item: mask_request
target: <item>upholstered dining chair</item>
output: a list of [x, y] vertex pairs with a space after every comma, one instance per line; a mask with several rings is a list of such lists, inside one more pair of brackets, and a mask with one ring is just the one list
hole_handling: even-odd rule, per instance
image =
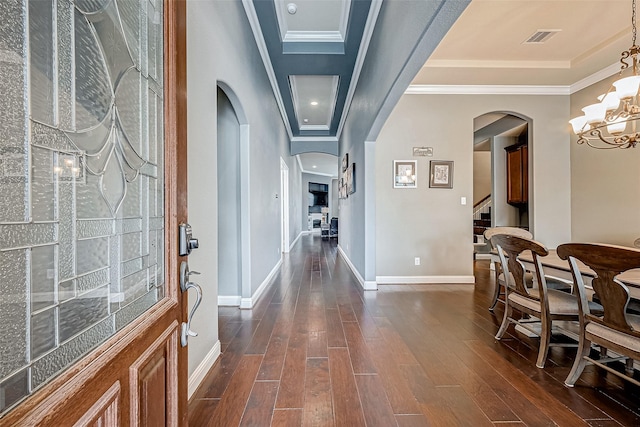
[[[503, 320], [495, 338], [501, 340], [510, 323], [515, 323], [540, 336], [540, 342], [536, 366], [543, 369], [549, 349], [553, 320], [568, 320], [577, 321], [579, 317], [578, 299], [575, 295], [555, 289], [548, 288], [540, 258], [548, 255], [548, 250], [544, 245], [536, 241], [510, 235], [499, 234], [492, 236], [492, 242], [498, 250], [507, 286], [505, 286], [505, 310]], [[517, 257], [525, 251], [531, 251], [536, 274], [534, 275], [538, 287], [528, 288], [525, 282], [525, 267]], [[514, 308], [523, 314], [527, 314], [538, 319], [524, 318], [516, 319], [513, 312]], [[539, 321], [541, 326], [540, 331], [533, 329], [530, 323]], [[594, 311], [599, 309], [596, 303], [590, 303]]]
[[[504, 227], [495, 227], [485, 230], [484, 236], [490, 243], [493, 248], [492, 255], [497, 255], [497, 250], [491, 241], [491, 237], [498, 234], [504, 234], [511, 235], [531, 240], [533, 236], [529, 231], [522, 228], [502, 226]], [[499, 301], [505, 302], [499, 298], [504, 294], [503, 290], [506, 284], [499, 259], [494, 258], [495, 284], [493, 297], [489, 307], [489, 311], [493, 312], [495, 307]], [[547, 286], [550, 288], [567, 291], [571, 291], [573, 285], [558, 278], [547, 277]], [[531, 272], [525, 272], [525, 282], [528, 288], [533, 287], [535, 281], [534, 276]]]
[[[532, 239], [533, 235], [526, 229], [514, 227], [500, 226], [502, 227], [493, 227], [485, 230], [484, 235], [485, 240], [490, 242], [493, 254], [497, 254], [497, 250], [491, 241], [492, 236], [499, 234], [505, 234], [512, 235], [528, 239]], [[494, 272], [495, 282], [494, 293], [489, 309], [492, 312], [503, 294], [500, 290], [504, 288], [504, 283], [501, 265], [500, 261], [494, 259]], [[527, 283], [531, 284], [533, 280], [533, 275], [530, 273], [526, 273], [526, 277], [525, 279]]]
[[[611, 245], [582, 243], [561, 244], [556, 250], [560, 258], [568, 259], [579, 297], [580, 319], [580, 333], [578, 352], [570, 372], [564, 384], [572, 388], [588, 362], [592, 363], [620, 377], [640, 386], [640, 382], [633, 378], [633, 359], [640, 359], [640, 316], [627, 313], [627, 306], [630, 300], [628, 287], [615, 277], [628, 269], [640, 268], [640, 250], [632, 248]], [[592, 279], [591, 284], [603, 307], [605, 313], [594, 313], [588, 303], [585, 284], [576, 260], [581, 261], [595, 272], [597, 276]], [[594, 359], [590, 357], [591, 344], [595, 344], [627, 358], [627, 369], [625, 373], [619, 372], [606, 364], [610, 362], [620, 360], [620, 358], [606, 358]]]

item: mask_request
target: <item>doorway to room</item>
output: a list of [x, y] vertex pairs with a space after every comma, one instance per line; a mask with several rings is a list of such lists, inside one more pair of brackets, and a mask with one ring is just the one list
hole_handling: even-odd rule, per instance
[[474, 159], [473, 230], [474, 252], [477, 258], [488, 252], [489, 248], [484, 242], [483, 233], [488, 228], [498, 226], [509, 226], [530, 229], [530, 219], [531, 193], [530, 188], [531, 174], [529, 146], [531, 142], [531, 119], [516, 113], [500, 112], [492, 112], [474, 118]]

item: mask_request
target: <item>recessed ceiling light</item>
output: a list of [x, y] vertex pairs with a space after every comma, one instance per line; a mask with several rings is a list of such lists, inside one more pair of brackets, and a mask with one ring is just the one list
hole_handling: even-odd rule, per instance
[[294, 14], [297, 12], [297, 5], [294, 3], [290, 3], [288, 4], [287, 5], [287, 9], [288, 13], [293, 15]]
[[309, 121], [309, 119], [305, 118], [303, 120], [304, 123], [308, 123]]
[[311, 100], [310, 105], [315, 106], [319, 105], [318, 104], [318, 102], [316, 101], [312, 101]]
[[318, 167], [316, 165], [312, 165], [312, 169], [313, 167], [314, 169]]

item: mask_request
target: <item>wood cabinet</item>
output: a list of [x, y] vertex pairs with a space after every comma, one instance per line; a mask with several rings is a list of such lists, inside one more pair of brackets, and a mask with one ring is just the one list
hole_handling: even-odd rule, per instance
[[507, 183], [507, 203], [518, 206], [526, 205], [528, 201], [528, 145], [513, 145], [505, 148], [507, 157], [506, 168], [507, 175], [506, 179]]

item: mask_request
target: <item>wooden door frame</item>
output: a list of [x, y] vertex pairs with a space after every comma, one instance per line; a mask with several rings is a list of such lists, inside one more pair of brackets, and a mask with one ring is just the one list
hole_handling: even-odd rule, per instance
[[[177, 363], [177, 369], [169, 369], [167, 380], [174, 391], [167, 398], [167, 402], [177, 399], [177, 407], [167, 412], [167, 424], [172, 425], [187, 426], [188, 422], [187, 392], [188, 366], [187, 348], [180, 347], [180, 322], [186, 320], [188, 297], [183, 298], [179, 288], [178, 224], [187, 221], [187, 161], [186, 18], [186, 0], [164, 0], [164, 82], [165, 166], [164, 170], [165, 186], [165, 275], [166, 297], [102, 344], [68, 368], [0, 419], [0, 426], [61, 425], [73, 424], [78, 420], [92, 422], [91, 413], [101, 411], [108, 414], [109, 397], [121, 402], [114, 409], [117, 413], [107, 420], [107, 425], [128, 425], [129, 416], [137, 414], [140, 409], [130, 404], [131, 398], [130, 376], [136, 378], [130, 367], [145, 360], [145, 354], [129, 354], [130, 346], [143, 346], [149, 350], [166, 345], [168, 359]], [[94, 389], [91, 385], [101, 380], [114, 383], [106, 389]], [[53, 410], [66, 407], [64, 418]], [[175, 318], [171, 321], [158, 321], [170, 316]], [[167, 344], [161, 343], [159, 337], [164, 338]], [[119, 383], [119, 378], [125, 378], [124, 384]], [[78, 402], [78, 396], [82, 396], [82, 402]]]

